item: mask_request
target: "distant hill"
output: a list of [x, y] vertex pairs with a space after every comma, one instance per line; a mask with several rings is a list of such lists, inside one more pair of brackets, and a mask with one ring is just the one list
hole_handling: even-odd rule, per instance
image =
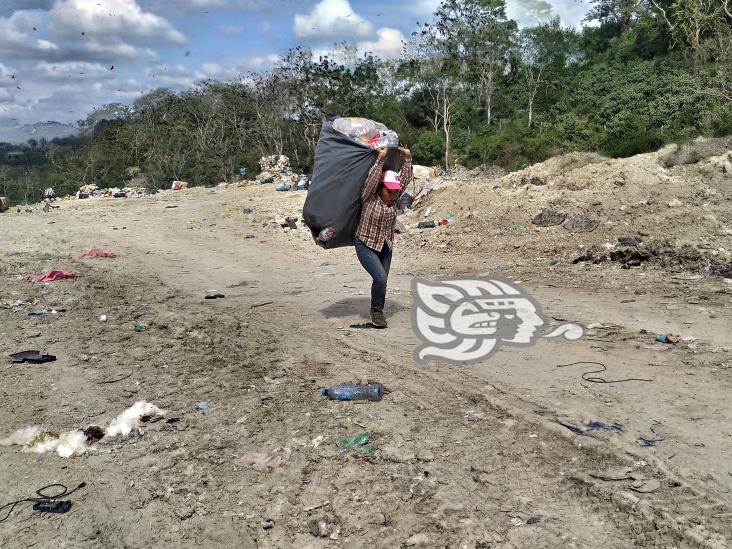
[[78, 127], [51, 121], [46, 122], [40, 122], [28, 125], [18, 126], [4, 126], [0, 125], [0, 142], [19, 144], [25, 143], [31, 139], [39, 140], [43, 138], [49, 141], [55, 138], [66, 137], [74, 134], [78, 132]]

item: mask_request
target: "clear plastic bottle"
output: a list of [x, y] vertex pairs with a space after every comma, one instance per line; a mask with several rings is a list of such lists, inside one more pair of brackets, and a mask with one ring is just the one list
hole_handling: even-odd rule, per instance
[[382, 388], [381, 384], [370, 384], [366, 385], [336, 385], [320, 389], [321, 395], [326, 396], [332, 400], [361, 400], [380, 401], [382, 397]]

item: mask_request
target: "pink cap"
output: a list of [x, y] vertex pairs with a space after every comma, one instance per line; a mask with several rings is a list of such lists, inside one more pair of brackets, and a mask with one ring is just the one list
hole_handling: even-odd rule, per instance
[[401, 188], [399, 179], [399, 175], [395, 172], [391, 170], [387, 170], [381, 174], [381, 181], [387, 189], [392, 190], [400, 190]]

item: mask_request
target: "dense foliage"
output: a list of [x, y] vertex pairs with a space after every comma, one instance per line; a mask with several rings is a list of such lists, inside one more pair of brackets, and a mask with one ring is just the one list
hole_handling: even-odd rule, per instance
[[176, 178], [194, 185], [210, 185], [234, 177], [242, 164], [255, 174], [260, 155], [287, 154], [298, 170], [309, 171], [321, 121], [325, 115], [358, 115], [376, 119], [397, 131], [420, 163], [471, 166], [486, 163], [514, 169], [565, 151], [596, 151], [616, 157], [650, 151], [667, 142], [689, 139], [699, 135], [719, 136], [732, 133], [732, 0], [595, 0], [587, 19], [594, 22], [580, 31], [560, 26], [558, 19], [524, 30], [506, 17], [504, 0], [444, 0], [430, 23], [418, 25], [398, 62], [384, 62], [372, 56], [358, 57], [348, 45], [337, 45], [329, 57], [314, 58], [310, 51], [294, 48], [272, 71], [231, 82], [206, 81], [189, 90], [177, 93], [160, 89], [139, 98], [132, 106], [105, 105], [80, 122], [81, 137], [15, 146], [0, 145], [0, 193], [19, 203], [38, 199], [43, 188], [53, 185], [59, 193], [74, 193], [81, 184], [93, 182], [105, 187], [124, 186], [133, 166], [142, 169], [149, 187], [160, 189]]

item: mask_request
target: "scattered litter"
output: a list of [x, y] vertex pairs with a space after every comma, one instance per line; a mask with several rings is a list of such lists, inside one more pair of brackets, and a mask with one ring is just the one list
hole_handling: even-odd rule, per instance
[[195, 403], [195, 408], [198, 410], [203, 411], [207, 411], [212, 407], [214, 403], [209, 401], [200, 401]]
[[61, 514], [65, 513], [69, 511], [72, 505], [70, 501], [64, 500], [49, 500], [47, 501], [40, 501], [35, 503], [32, 508], [35, 511], [46, 513], [57, 513]]
[[327, 261], [323, 261], [325, 262], [321, 262], [320, 267], [324, 267], [332, 265], [331, 264], [331, 263]]
[[676, 335], [667, 335], [664, 334], [656, 336], [656, 340], [657, 342], [662, 343], [674, 344], [678, 343], [681, 339], [681, 337]]
[[23, 447], [23, 452], [43, 454], [54, 450], [61, 457], [66, 458], [83, 455], [87, 449], [86, 435], [80, 430], [74, 430], [62, 433], [55, 433], [49, 432], [36, 424], [16, 431], [8, 437], [0, 440], [0, 446], [11, 446], [15, 445]]
[[409, 276], [419, 277], [424, 276], [424, 273], [420, 271], [405, 271], [399, 273], [400, 275]]
[[25, 363], [23, 362], [38, 364], [55, 361], [57, 356], [44, 354], [36, 350], [31, 350], [29, 351], [25, 351], [9, 355], [12, 363]]
[[651, 479], [647, 480], [637, 480], [631, 484], [631, 489], [637, 492], [642, 493], [651, 493], [656, 491], [660, 489], [661, 485], [659, 481], [655, 479]]
[[346, 418], [348, 422], [359, 427], [366, 429], [366, 426], [360, 422], [350, 417], [348, 417]]
[[641, 444], [642, 447], [652, 447], [656, 445], [656, 443], [666, 440], [662, 438], [655, 439], [642, 436], [638, 439]]
[[[58, 483], [45, 486], [36, 491], [36, 496], [17, 500], [0, 506], [0, 511], [6, 508], [9, 508], [7, 513], [0, 521], [3, 522], [9, 518], [15, 507], [22, 503], [27, 502], [35, 503], [32, 508], [34, 511], [46, 513], [67, 513], [73, 504], [67, 500], [60, 500], [61, 497], [67, 497], [80, 489], [85, 487], [87, 483], [83, 482], [70, 491], [67, 486]], [[49, 494], [45, 493], [51, 488], [59, 488], [62, 490]]]
[[97, 426], [90, 426], [83, 431], [84, 434], [88, 443], [92, 443], [102, 439], [105, 435], [104, 431], [101, 427]]
[[267, 305], [274, 303], [273, 301], [270, 301], [261, 303], [257, 304], [254, 304], [250, 306], [250, 310], [251, 309]]
[[588, 431], [597, 430], [603, 430], [623, 432], [624, 426], [616, 421], [611, 424], [606, 424], [602, 422], [590, 420], [586, 424]]
[[26, 281], [31, 282], [52, 282], [58, 280], [68, 279], [72, 279], [77, 278], [77, 275], [68, 271], [62, 270], [52, 270], [40, 275], [31, 275], [26, 278]]
[[709, 264], [708, 271], [709, 275], [714, 276], [720, 276], [726, 278], [732, 278], [732, 263], [726, 265], [718, 264]]
[[526, 524], [529, 525], [535, 524], [540, 522], [540, 517], [535, 516], [531, 516], [533, 517], [529, 517], [526, 521]]
[[127, 379], [133, 375], [134, 371], [133, 369], [129, 374], [124, 375], [124, 376], [112, 379], [99, 382], [99, 384], [112, 384]]
[[113, 437], [121, 435], [126, 436], [130, 434], [135, 427], [139, 427], [139, 423], [146, 418], [155, 418], [164, 416], [164, 412], [156, 406], [143, 400], [137, 402], [132, 406], [125, 410], [112, 421], [105, 431], [105, 436], [109, 437]]
[[28, 311], [28, 316], [43, 316], [45, 313], [46, 312], [42, 309], [32, 309]]
[[72, 259], [83, 259], [106, 258], [114, 258], [118, 255], [111, 250], [104, 248], [105, 249], [93, 248], [83, 253], [73, 252], [68, 256]]
[[248, 453], [239, 458], [237, 461], [240, 465], [254, 469], [261, 472], [269, 472], [276, 468], [283, 466], [289, 458], [291, 452], [289, 448], [279, 448], [269, 453]]
[[370, 323], [360, 323], [352, 324], [349, 326], [350, 328], [363, 329], [378, 329], [378, 328], [369, 322]]
[[218, 299], [225, 298], [225, 295], [219, 292], [214, 291], [210, 291], [212, 292], [208, 292], [205, 296], [204, 299]]
[[604, 363], [585, 361], [580, 361], [568, 364], [557, 365], [557, 368], [572, 366], [579, 364], [592, 364], [602, 366], [602, 369], [598, 370], [588, 371], [582, 374], [581, 378], [586, 381], [594, 383], [601, 383], [605, 384], [626, 382], [633, 381], [652, 382], [654, 380], [642, 378], [628, 378], [616, 380], [607, 380], [601, 377], [591, 376], [593, 374], [601, 373], [607, 371], [607, 367]]
[[603, 480], [623, 480], [631, 478], [631, 471], [629, 467], [619, 467], [617, 468], [611, 468], [601, 472], [595, 473], [590, 473], [591, 477]]
[[367, 385], [336, 385], [320, 389], [320, 394], [327, 397], [332, 400], [359, 400], [380, 401], [382, 398], [382, 386], [379, 384], [369, 384]]
[[369, 441], [370, 433], [366, 432], [350, 437], [345, 437], [337, 440], [336, 443], [341, 452], [344, 453], [352, 449], [356, 450], [364, 454], [372, 454], [376, 449], [376, 445]]
[[147, 325], [138, 321], [135, 321], [133, 328], [135, 332], [142, 332], [146, 330], [147, 329]]
[[663, 345], [653, 344], [641, 343], [639, 346], [640, 349], [644, 349], [649, 350], [660, 352], [666, 352], [671, 350], [671, 348]]
[[107, 320], [107, 315], [100, 315], [99, 320], [102, 322], [106, 322]]

